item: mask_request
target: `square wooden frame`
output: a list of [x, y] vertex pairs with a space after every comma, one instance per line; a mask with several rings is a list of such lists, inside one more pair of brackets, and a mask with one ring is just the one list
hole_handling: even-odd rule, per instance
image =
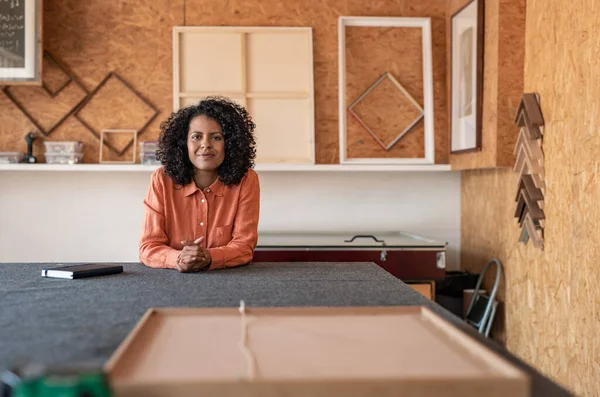
[[[170, 338], [163, 328], [169, 319], [209, 317], [239, 319], [243, 325], [238, 308], [150, 308], [142, 317], [105, 364], [103, 368], [109, 380], [115, 396], [167, 396], [175, 395], [182, 397], [202, 395], [253, 396], [275, 395], [298, 396], [311, 395], [315, 396], [370, 395], [404, 397], [419, 395], [435, 396], [444, 395], [479, 396], [482, 390], [486, 390], [488, 396], [507, 396], [524, 397], [529, 395], [530, 377], [503, 357], [492, 351], [429, 309], [419, 306], [376, 307], [310, 307], [254, 308], [244, 310], [245, 316], [251, 317], [246, 324], [254, 324], [253, 316], [278, 318], [306, 316], [309, 324], [311, 317], [329, 318], [333, 316], [410, 316], [428, 328], [429, 338], [451, 345], [453, 350], [477, 368], [486, 368], [483, 372], [450, 376], [446, 374], [437, 374], [433, 371], [425, 377], [421, 375], [381, 375], [373, 377], [373, 371], [363, 378], [332, 376], [261, 376], [260, 363], [251, 351], [246, 358], [258, 366], [258, 375], [251, 374], [232, 379], [230, 375], [211, 375], [207, 377], [202, 371], [197, 378], [186, 375], [178, 379], [137, 379], [136, 368], [145, 367], [144, 360], [169, 366], [169, 360], [187, 361], [193, 354], [183, 357], [172, 350], [161, 349], [159, 344], [153, 346], [154, 335], [173, 340], [176, 344], [185, 345], [187, 337]], [[433, 357], [439, 353], [433, 348], [424, 346], [420, 354]], [[188, 336], [194, 333], [184, 323], [178, 322], [176, 328], [186, 330]], [[160, 361], [147, 358], [161, 356], [163, 352], [169, 352]], [[231, 338], [231, 334], [222, 333], [218, 337]], [[285, 366], [294, 366], [294, 360], [290, 360]], [[146, 367], [142, 372], [158, 370]], [[354, 366], [361, 367], [361, 362], [357, 361]], [[211, 357], [200, 358], [210, 362]], [[242, 354], [235, 353], [242, 361]], [[223, 363], [219, 363], [219, 368], [224, 368]], [[236, 333], [239, 326], [235, 325]]]
[[[339, 109], [338, 113], [339, 121], [340, 164], [434, 164], [435, 160], [433, 83], [432, 62], [431, 19], [427, 18], [397, 17], [361, 17], [341, 16], [338, 21], [338, 44], [339, 88], [338, 95]], [[423, 106], [425, 156], [414, 158], [346, 158], [346, 144], [347, 106], [345, 85], [346, 81], [345, 71], [346, 67], [345, 57], [346, 45], [345, 28], [349, 26], [372, 27], [398, 27], [421, 28], [422, 34], [423, 72], [424, 101]]]
[[[5, 85], [9, 86], [16, 85], [29, 85], [42, 86], [42, 80], [43, 44], [43, 0], [19, 0], [25, 3], [25, 66], [17, 69], [22, 73], [28, 73], [28, 64], [32, 69], [32, 76], [14, 76], [10, 77], [4, 74], [10, 69], [14, 73], [13, 68], [4, 68], [0, 67], [0, 85]], [[27, 61], [33, 56], [33, 61]], [[32, 19], [35, 23], [31, 25]], [[33, 11], [28, 11], [33, 7]]]
[[[247, 27], [241, 26], [237, 27], [231, 26], [174, 26], [173, 31], [173, 110], [177, 112], [185, 98], [200, 98], [212, 95], [222, 95], [238, 101], [253, 115], [253, 110], [248, 104], [253, 100], [307, 100], [309, 120], [308, 119], [309, 139], [307, 143], [308, 156], [304, 158], [270, 158], [262, 161], [258, 160], [256, 164], [265, 163], [281, 163], [314, 164], [316, 160], [315, 147], [314, 72], [312, 27]], [[305, 33], [308, 37], [310, 50], [307, 61], [311, 68], [308, 78], [309, 86], [306, 91], [250, 92], [248, 77], [248, 35], [255, 33], [264, 34]], [[241, 90], [229, 92], [207, 90], [203, 91], [185, 92], [181, 90], [180, 62], [181, 56], [180, 52], [181, 36], [186, 33], [231, 34], [240, 36], [241, 59]]]
[[[482, 142], [482, 115], [483, 93], [483, 70], [484, 48], [484, 0], [472, 0], [451, 16], [450, 27], [450, 97], [449, 105], [450, 109], [449, 142], [450, 153], [454, 154], [471, 152], [481, 150]], [[456, 149], [453, 149], [453, 139], [455, 128], [456, 115], [458, 111], [458, 100], [454, 98], [458, 93], [455, 88], [456, 73], [458, 69], [455, 64], [456, 58], [454, 52], [458, 46], [455, 40], [455, 22], [472, 4], [477, 6], [475, 23], [476, 25], [475, 38], [476, 42], [474, 48], [475, 51], [474, 68], [475, 73], [473, 77], [475, 96], [473, 106], [473, 111], [475, 119], [475, 146]]]
[[[135, 164], [136, 162], [137, 140], [138, 130], [128, 129], [103, 129], [100, 134], [99, 157], [99, 163], [104, 164]], [[127, 160], [121, 161], [107, 161], [103, 160], [103, 149], [105, 145], [104, 142], [104, 137], [106, 133], [133, 133], [133, 139], [132, 144], [128, 146], [133, 148], [133, 158], [131, 161]]]

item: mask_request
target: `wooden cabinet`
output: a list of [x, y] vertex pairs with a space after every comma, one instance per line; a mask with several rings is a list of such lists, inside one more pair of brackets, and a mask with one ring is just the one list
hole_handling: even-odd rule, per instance
[[421, 294], [427, 298], [433, 301], [435, 300], [435, 281], [430, 281], [428, 282], [406, 282], [411, 287], [417, 292]]

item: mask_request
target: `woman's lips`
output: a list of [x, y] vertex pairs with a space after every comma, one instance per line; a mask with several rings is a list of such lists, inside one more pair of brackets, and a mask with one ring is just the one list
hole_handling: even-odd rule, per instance
[[214, 154], [207, 153], [203, 154], [200, 154], [196, 156], [202, 159], [209, 159], [215, 157], [215, 155]]

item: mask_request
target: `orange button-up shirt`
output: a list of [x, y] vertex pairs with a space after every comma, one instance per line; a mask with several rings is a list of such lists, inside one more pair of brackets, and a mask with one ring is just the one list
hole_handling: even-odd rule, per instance
[[260, 200], [259, 178], [256, 172], [250, 169], [238, 185], [226, 186], [217, 179], [212, 185], [202, 190], [197, 187], [193, 181], [183, 187], [175, 184], [162, 167], [152, 174], [150, 187], [144, 201], [145, 213], [139, 248], [139, 259], [145, 265], [156, 268], [175, 268], [178, 256], [183, 247], [181, 241], [192, 241], [204, 236], [201, 246], [210, 252], [212, 259], [211, 269], [230, 267], [250, 263], [257, 243]]

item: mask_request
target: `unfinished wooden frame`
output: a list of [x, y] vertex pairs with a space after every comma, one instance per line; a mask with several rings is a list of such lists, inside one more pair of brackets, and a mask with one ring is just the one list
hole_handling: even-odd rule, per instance
[[[106, 164], [117, 164], [130, 163], [134, 164], [136, 161], [136, 155], [137, 139], [138, 131], [130, 129], [103, 129], [100, 134], [99, 157], [99, 163]], [[132, 134], [132, 138], [131, 143], [128, 147], [133, 147], [133, 158], [130, 162], [129, 160], [118, 161], [110, 160], [112, 161], [103, 160], [103, 149], [105, 145], [105, 135], [114, 133], [121, 133]]]
[[515, 215], [522, 230], [519, 240], [525, 244], [531, 239], [536, 247], [543, 249], [543, 232], [545, 216], [543, 211], [545, 186], [544, 157], [542, 149], [542, 131], [544, 122], [536, 94], [528, 93], [523, 95], [522, 99], [519, 105], [515, 122], [520, 128], [519, 136], [514, 151], [516, 159], [514, 169], [519, 175], [519, 181], [517, 189]]
[[[173, 111], [197, 102], [209, 96], [225, 96], [237, 102], [247, 109], [256, 125], [255, 135], [257, 142], [257, 163], [288, 163], [315, 164], [314, 113], [314, 90], [312, 28], [306, 27], [173, 27]], [[211, 57], [204, 57], [205, 53], [210, 53]]]
[[0, 15], [4, 15], [4, 19], [0, 21], [0, 85], [42, 85], [43, 42], [42, 38], [43, 14], [43, 0], [6, 0], [0, 3]]
[[[348, 107], [348, 111], [369, 133], [384, 150], [388, 151], [423, 118], [423, 109], [418, 103], [395, 78], [388, 72], [387, 72], [382, 75]], [[419, 115], [415, 118], [413, 122], [409, 125], [395, 137], [391, 143], [387, 144], [365, 123], [353, 109], [356, 105], [370, 93], [375, 87], [381, 83], [385, 79], [389, 79], [396, 88], [401, 91], [406, 98], [412, 103], [414, 107], [420, 111]]]
[[246, 308], [240, 304], [240, 308], [167, 308], [149, 309], [136, 326], [123, 341], [103, 368], [116, 396], [164, 396], [175, 395], [182, 397], [202, 395], [245, 396], [353, 396], [410, 397], [480, 396], [483, 389], [489, 397], [511, 396], [524, 397], [529, 395], [530, 379], [524, 372], [425, 307], [269, 308]]
[[[338, 36], [339, 90], [338, 94], [339, 110], [339, 131], [340, 153], [340, 163], [345, 164], [435, 164], [433, 102], [432, 52], [431, 33], [431, 25], [430, 18], [390, 17], [340, 17], [338, 23]], [[421, 29], [423, 66], [423, 94], [424, 102], [421, 107], [423, 115], [425, 136], [424, 137], [424, 157], [408, 158], [348, 158], [347, 153], [347, 116], [348, 110], [346, 98], [346, 62], [345, 58], [346, 46], [346, 28], [351, 26], [380, 28], [385, 27], [398, 27], [417, 28]]]

